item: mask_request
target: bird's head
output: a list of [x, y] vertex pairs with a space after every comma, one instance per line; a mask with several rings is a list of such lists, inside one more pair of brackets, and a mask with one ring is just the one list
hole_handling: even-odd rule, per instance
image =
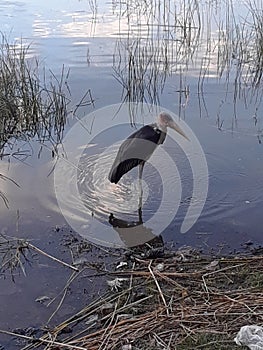
[[177, 132], [182, 136], [188, 140], [189, 140], [188, 138], [179, 126], [168, 113], [164, 112], [162, 112], [158, 115], [157, 120], [157, 122], [158, 128], [164, 132], [167, 132], [167, 127], [169, 127], [176, 131]]

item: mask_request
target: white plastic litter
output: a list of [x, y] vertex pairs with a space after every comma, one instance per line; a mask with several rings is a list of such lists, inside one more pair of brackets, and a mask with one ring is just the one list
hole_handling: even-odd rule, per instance
[[118, 278], [118, 277], [113, 280], [107, 280], [107, 283], [109, 287], [110, 287], [112, 291], [118, 291], [122, 286], [122, 284], [123, 282], [129, 280], [126, 278]]
[[250, 350], [263, 350], [263, 327], [255, 325], [251, 325], [247, 326], [242, 326], [236, 337], [234, 340], [235, 341], [237, 345], [243, 345], [247, 346]]

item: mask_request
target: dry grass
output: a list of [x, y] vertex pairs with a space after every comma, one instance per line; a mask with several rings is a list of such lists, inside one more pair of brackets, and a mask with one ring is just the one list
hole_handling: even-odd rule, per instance
[[14, 274], [19, 271], [20, 272], [21, 270], [23, 274], [26, 275], [25, 269], [24, 267], [26, 262], [29, 261], [31, 254], [28, 249], [28, 245], [25, 240], [12, 237], [8, 237], [0, 233], [0, 257], [1, 261], [0, 268], [0, 275], [4, 275], [9, 274], [14, 280]]
[[120, 29], [124, 17], [127, 18], [127, 38], [122, 38], [121, 34], [116, 43], [113, 61], [114, 76], [121, 85], [123, 89], [123, 101], [127, 102], [159, 104], [160, 102], [159, 98], [163, 90], [167, 78], [171, 73], [178, 72], [188, 66], [194, 55], [199, 43], [201, 26], [200, 9], [196, 0], [180, 2], [176, 5], [170, 0], [163, 3], [159, 0], [151, 1], [133, 1], [127, 0], [120, 3]]
[[[174, 254], [167, 258], [153, 260], [134, 258], [128, 261], [129, 268], [121, 271], [113, 271], [108, 273], [111, 280], [118, 278], [112, 290], [49, 331], [39, 339], [24, 348], [26, 350], [39, 348], [52, 349], [87, 349], [91, 350], [106, 349], [209, 349], [241, 349], [232, 341], [242, 325], [261, 324], [263, 317], [263, 257], [221, 258], [217, 260], [202, 257], [197, 255], [187, 259], [183, 255]], [[74, 335], [67, 336], [62, 332], [70, 328]]]
[[[23, 162], [29, 156], [28, 152], [21, 150], [17, 143], [21, 141], [28, 142], [33, 138], [42, 144], [48, 141], [51, 145], [51, 149], [53, 156], [57, 151], [57, 147], [61, 142], [68, 112], [67, 107], [69, 100], [66, 96], [65, 89], [68, 75], [62, 67], [61, 77], [57, 78], [50, 70], [48, 79], [44, 69], [36, 58], [32, 59], [28, 58], [30, 49], [29, 45], [25, 46], [23, 42], [10, 44], [3, 34], [0, 46], [0, 159], [8, 157], [9, 161], [11, 157]], [[0, 190], [0, 197], [8, 208], [8, 198], [5, 193]], [[8, 180], [14, 183], [12, 179], [0, 174], [0, 180]]]
[[21, 272], [26, 276], [26, 271], [25, 267], [33, 261], [36, 254], [44, 255], [44, 256], [77, 272], [79, 271], [77, 267], [66, 263], [42, 250], [25, 239], [15, 237], [11, 237], [4, 234], [0, 232], [0, 276], [7, 277], [8, 274], [15, 281], [15, 276]]
[[[159, 104], [168, 77], [174, 75], [176, 81], [181, 79], [181, 74], [188, 82], [199, 74], [197, 85], [197, 92], [202, 104], [206, 107], [204, 99], [205, 87], [208, 78], [216, 78], [227, 84], [226, 93], [230, 93], [233, 99], [235, 117], [237, 116], [236, 107], [237, 100], [257, 105], [262, 99], [262, 77], [263, 57], [262, 53], [263, 37], [262, 3], [255, 0], [246, 0], [242, 5], [242, 11], [237, 10], [238, 6], [233, 0], [225, 1], [198, 1], [194, 0], [178, 1], [175, 6], [173, 1], [148, 0], [132, 2], [128, 0], [119, 3], [120, 33], [116, 43], [113, 61], [114, 76], [123, 88], [123, 101], [128, 102]], [[184, 108], [183, 95], [187, 87], [187, 83], [176, 90], [179, 98], [179, 108]], [[122, 32], [127, 33], [125, 37]]]
[[56, 146], [61, 142], [68, 112], [67, 107], [69, 100], [67, 97], [67, 83], [68, 73], [62, 67], [61, 76], [57, 77], [50, 71], [47, 73], [45, 69], [36, 58], [28, 58], [30, 49], [30, 45], [24, 45], [23, 41], [11, 44], [7, 41], [6, 37], [2, 35], [2, 41], [0, 47], [0, 110], [1, 114], [0, 123], [0, 157], [11, 155], [4, 151], [6, 146], [12, 149], [15, 140], [21, 140], [26, 141], [35, 137], [40, 142], [44, 142], [48, 140], [53, 145], [53, 149], [56, 150]]
[[[72, 101], [68, 83], [69, 73], [63, 65], [60, 74], [56, 75], [39, 61], [37, 57], [31, 57], [31, 49], [30, 45], [25, 44], [23, 40], [20, 42], [9, 43], [6, 37], [0, 33], [2, 40], [0, 44], [0, 159], [14, 159], [23, 162], [32, 154], [30, 145], [28, 150], [21, 149], [21, 142], [28, 143], [33, 140], [40, 144], [38, 155], [40, 157], [43, 144], [50, 150], [52, 157], [58, 156], [58, 147], [62, 142], [65, 126], [67, 121], [67, 117], [71, 114], [77, 118], [76, 114], [79, 107], [87, 106], [93, 104], [93, 100], [90, 89], [84, 95], [79, 104], [74, 107], [70, 105]], [[8, 199], [5, 193], [0, 190], [0, 196], [4, 202], [8, 208]], [[0, 175], [0, 180], [12, 180], [1, 174]]]

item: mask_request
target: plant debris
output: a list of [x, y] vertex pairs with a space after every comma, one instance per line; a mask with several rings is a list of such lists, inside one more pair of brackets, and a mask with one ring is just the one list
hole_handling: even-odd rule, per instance
[[[40, 339], [32, 338], [33, 342], [25, 347], [26, 350], [39, 349], [87, 349], [91, 350], [104, 349], [202, 349], [243, 349], [235, 344], [234, 339], [241, 326], [252, 324], [262, 324], [263, 316], [263, 256], [225, 257], [218, 258], [199, 255], [195, 252], [192, 256], [178, 262], [178, 253], [170, 252], [163, 257], [155, 259], [142, 258], [136, 254], [130, 255], [123, 269], [117, 267], [120, 263], [116, 262], [114, 270], [107, 272], [108, 277], [114, 281], [121, 281], [116, 288], [110, 286], [108, 292], [100, 297], [54, 328], [48, 330]], [[72, 329], [72, 334], [64, 333], [63, 329]]]

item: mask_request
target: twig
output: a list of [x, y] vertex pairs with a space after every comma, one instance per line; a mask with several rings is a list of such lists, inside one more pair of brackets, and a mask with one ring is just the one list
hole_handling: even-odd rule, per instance
[[[132, 275], [140, 277], [148, 277], [152, 274], [151, 273], [147, 271], [126, 270], [124, 271], [116, 271], [110, 272], [107, 274], [113, 275], [117, 275], [121, 276]], [[197, 271], [199, 272], [162, 272], [162, 275], [165, 276], [176, 277], [180, 278], [197, 277], [201, 277], [203, 273], [202, 271]]]
[[152, 260], [151, 260], [148, 266], [148, 268], [153, 278], [159, 292], [162, 300], [166, 308], [167, 317], [168, 315], [169, 317], [169, 309], [163, 294], [159, 284], [156, 278], [152, 269], [151, 270], [151, 266]]
[[4, 334], [21, 338], [25, 339], [30, 341], [43, 343], [65, 347], [70, 349], [79, 350], [87, 350], [86, 348], [74, 345], [74, 346], [67, 344], [55, 341], [32, 337], [23, 335], [8, 331], [0, 329], [0, 333]]
[[74, 270], [75, 271], [79, 271], [79, 269], [65, 262], [64, 262], [61, 260], [45, 252], [39, 248], [28, 242], [27, 244], [30, 248], [47, 257], [65, 266]]

